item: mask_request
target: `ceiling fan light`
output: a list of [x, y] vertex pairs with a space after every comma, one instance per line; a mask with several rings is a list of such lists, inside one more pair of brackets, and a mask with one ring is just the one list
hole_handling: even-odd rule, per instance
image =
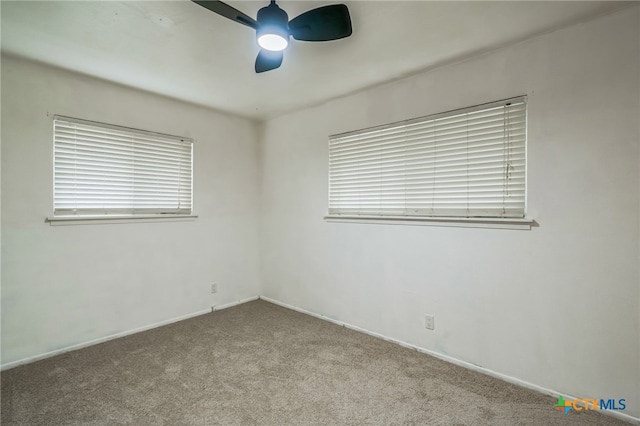
[[259, 35], [257, 39], [258, 45], [262, 48], [266, 50], [273, 51], [281, 51], [287, 48], [288, 44], [288, 39], [279, 34], [271, 33], [264, 33], [266, 34]]
[[258, 45], [263, 49], [277, 52], [286, 49], [289, 43], [288, 16], [286, 12], [278, 7], [273, 0], [272, 0], [269, 5], [260, 9], [257, 15], [258, 26], [256, 34]]

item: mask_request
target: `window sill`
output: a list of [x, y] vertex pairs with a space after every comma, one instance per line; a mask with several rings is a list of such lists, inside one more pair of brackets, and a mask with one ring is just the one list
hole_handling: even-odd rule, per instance
[[485, 228], [500, 229], [529, 230], [538, 224], [532, 219], [526, 218], [469, 218], [447, 217], [421, 217], [399, 216], [388, 216], [384, 217], [374, 216], [348, 216], [325, 216], [325, 221], [330, 222], [356, 223], [369, 224], [434, 226], [449, 227]]
[[97, 224], [143, 223], [167, 222], [182, 221], [192, 221], [199, 217], [196, 215], [140, 215], [138, 216], [77, 216], [55, 217], [49, 217], [44, 221], [49, 223], [50, 226], [59, 226]]

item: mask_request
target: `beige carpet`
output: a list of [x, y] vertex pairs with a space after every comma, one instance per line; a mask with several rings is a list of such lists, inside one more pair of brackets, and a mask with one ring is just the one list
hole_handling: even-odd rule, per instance
[[94, 346], [2, 372], [2, 425], [373, 425], [604, 425], [627, 424], [596, 412], [570, 412], [566, 415], [553, 409], [554, 399], [442, 361], [418, 352], [262, 301], [257, 301]]

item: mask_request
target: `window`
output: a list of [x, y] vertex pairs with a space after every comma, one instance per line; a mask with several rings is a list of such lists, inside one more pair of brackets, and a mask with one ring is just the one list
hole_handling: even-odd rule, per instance
[[128, 217], [162, 215], [190, 215], [192, 211], [192, 140], [184, 138], [60, 116], [55, 116], [54, 121], [54, 217], [72, 217], [123, 216]]
[[526, 97], [520, 97], [368, 129], [329, 137], [329, 217], [402, 218], [523, 218], [525, 213], [526, 146]]

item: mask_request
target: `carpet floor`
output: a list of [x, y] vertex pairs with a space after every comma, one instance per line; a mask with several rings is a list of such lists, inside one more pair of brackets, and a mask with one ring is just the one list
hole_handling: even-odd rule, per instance
[[390, 425], [621, 425], [626, 423], [597, 412], [571, 411], [566, 415], [554, 409], [555, 399], [440, 360], [422, 353], [262, 301], [255, 301], [7, 370], [1, 373], [1, 412], [3, 425]]

